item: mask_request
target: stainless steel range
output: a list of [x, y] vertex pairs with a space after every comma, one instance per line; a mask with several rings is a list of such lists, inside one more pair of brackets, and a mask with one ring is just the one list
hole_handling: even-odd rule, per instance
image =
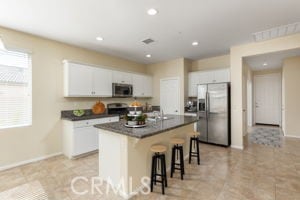
[[128, 105], [124, 103], [110, 103], [112, 104], [107, 104], [107, 113], [110, 114], [117, 114], [121, 117], [119, 118], [124, 118], [124, 117], [128, 112]]

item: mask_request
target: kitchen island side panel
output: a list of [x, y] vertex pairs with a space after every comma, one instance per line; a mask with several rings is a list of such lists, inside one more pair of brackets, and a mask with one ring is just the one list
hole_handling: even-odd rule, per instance
[[[150, 147], [155, 144], [161, 144], [167, 146], [166, 159], [167, 170], [170, 169], [172, 145], [170, 143], [171, 138], [178, 137], [185, 139], [184, 152], [185, 157], [188, 157], [189, 147], [189, 138], [187, 133], [194, 130], [194, 124], [191, 124], [184, 126], [149, 137], [140, 139], [99, 129], [99, 175], [105, 180], [109, 177], [114, 185], [118, 185], [121, 179], [125, 181], [124, 193], [129, 196], [131, 190], [136, 191], [140, 190], [142, 185], [141, 180], [144, 177], [150, 177], [152, 157], [153, 153], [150, 151]], [[132, 178], [132, 187], [130, 181]]]

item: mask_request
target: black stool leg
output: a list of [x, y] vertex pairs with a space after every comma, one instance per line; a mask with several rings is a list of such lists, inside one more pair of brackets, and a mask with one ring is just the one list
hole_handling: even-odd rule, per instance
[[154, 178], [154, 172], [155, 160], [154, 162], [155, 158], [156, 157], [152, 156], [152, 165], [151, 169], [152, 167], [151, 172], [151, 184], [150, 189], [151, 187], [151, 192], [153, 192], [153, 188]]
[[164, 168], [163, 155], [160, 155], [159, 158], [161, 166], [161, 181], [162, 193], [164, 196], [165, 192], [165, 181]]
[[180, 166], [181, 180], [183, 180], [184, 170], [184, 165], [183, 161], [184, 163], [183, 154], [183, 148], [181, 145], [178, 150], [180, 151]]
[[181, 146], [182, 150], [182, 162], [183, 170], [183, 174], [185, 174], [185, 168], [184, 165], [185, 167], [184, 163], [184, 159], [183, 146]]
[[197, 160], [199, 166], [200, 164], [200, 155], [199, 142], [198, 138], [196, 138], [195, 143], [196, 141], [197, 149]]
[[172, 153], [171, 157], [172, 155], [171, 160], [171, 172], [170, 176], [172, 179], [173, 175], [173, 174], [175, 170], [175, 145], [172, 149]]
[[192, 151], [192, 146], [193, 140], [194, 139], [190, 138], [190, 142], [189, 155], [189, 165], [191, 163]]
[[166, 166], [166, 162], [165, 155], [163, 155], [163, 163], [162, 161], [163, 165], [163, 171], [162, 172], [164, 177], [165, 183], [165, 187], [168, 187], [167, 180]]

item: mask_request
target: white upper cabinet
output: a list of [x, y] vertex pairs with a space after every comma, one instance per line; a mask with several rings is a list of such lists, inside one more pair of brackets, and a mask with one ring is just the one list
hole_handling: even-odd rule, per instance
[[150, 76], [143, 75], [137, 74], [133, 74], [132, 76], [133, 92], [133, 96], [136, 97], [151, 97], [152, 95], [152, 77]]
[[213, 82], [230, 82], [230, 69], [223, 69], [219, 70], [215, 70], [213, 74]]
[[67, 97], [112, 97], [112, 71], [110, 70], [75, 63], [64, 61], [64, 96]]
[[132, 74], [130, 73], [118, 71], [113, 71], [113, 83], [128, 84], [132, 84]]
[[192, 97], [196, 97], [197, 95], [197, 85], [200, 83], [199, 80], [198, 72], [192, 72], [190, 73], [189, 74], [189, 85], [188, 96]]
[[98, 68], [94, 68], [93, 78], [94, 88], [94, 95], [99, 96], [107, 97], [111, 97], [112, 95], [112, 71], [107, 69]]
[[196, 97], [197, 95], [197, 86], [198, 84], [217, 83], [226, 82], [230, 82], [230, 69], [219, 69], [221, 70], [206, 71], [190, 72], [189, 75], [189, 83], [188, 96], [191, 97]]
[[153, 93], [153, 89], [152, 84], [153, 84], [153, 80], [151, 76], [145, 76], [144, 89], [144, 96], [148, 97], [152, 97]]
[[93, 76], [93, 69], [94, 68], [83, 65], [74, 63], [65, 62], [64, 69], [64, 95], [67, 96], [73, 97], [78, 96], [88, 96], [93, 95], [93, 80], [92, 82]]
[[213, 74], [211, 72], [207, 71], [202, 71], [204, 72], [197, 72], [199, 79], [199, 84], [204, 84], [211, 83], [213, 79]]
[[129, 84], [133, 84], [133, 96], [140, 97], [152, 97], [152, 77], [147, 75], [128, 73], [127, 72], [115, 71], [109, 69], [98, 67], [89, 66], [89, 65], [74, 63], [66, 60], [62, 63], [64, 63], [64, 96], [67, 97], [112, 97], [112, 83]]

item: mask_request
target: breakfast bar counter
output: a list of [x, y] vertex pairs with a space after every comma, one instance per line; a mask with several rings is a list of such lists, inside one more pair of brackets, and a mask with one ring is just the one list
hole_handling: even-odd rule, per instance
[[142, 128], [128, 128], [124, 126], [125, 121], [116, 122], [96, 125], [94, 126], [99, 129], [99, 176], [105, 180], [118, 190], [120, 195], [126, 198], [134, 195], [142, 189], [144, 185], [142, 179], [144, 177], [150, 177], [150, 173], [152, 153], [150, 151], [150, 147], [155, 144], [160, 144], [165, 145], [168, 149], [165, 154], [166, 156], [167, 169], [170, 169], [171, 153], [171, 148], [170, 139], [174, 137], [179, 137], [185, 139], [186, 143], [184, 145], [184, 155], [188, 156], [189, 139], [187, 133], [188, 133], [194, 130], [194, 124], [198, 121], [197, 117], [174, 115], [167, 115], [165, 120], [158, 120], [155, 122], [147, 122], [147, 126]]

